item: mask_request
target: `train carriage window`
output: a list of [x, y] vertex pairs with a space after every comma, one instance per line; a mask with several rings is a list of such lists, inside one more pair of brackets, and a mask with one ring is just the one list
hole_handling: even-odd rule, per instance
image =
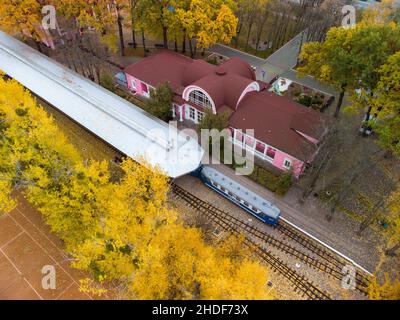
[[259, 153], [264, 154], [265, 150], [265, 146], [266, 147], [264, 143], [257, 141], [256, 148], [256, 149]]
[[272, 148], [273, 147], [268, 147], [266, 155], [268, 155], [266, 156], [272, 159], [274, 159], [276, 154], [276, 149]]

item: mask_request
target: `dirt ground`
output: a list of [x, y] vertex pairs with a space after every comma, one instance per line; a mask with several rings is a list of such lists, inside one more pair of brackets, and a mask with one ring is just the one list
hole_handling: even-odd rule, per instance
[[[49, 228], [44, 223], [40, 214], [36, 211], [24, 200], [20, 198], [20, 203], [17, 208], [10, 213], [0, 216], [0, 299], [8, 300], [89, 300], [93, 297], [79, 291], [79, 279], [86, 278], [83, 273], [69, 266], [70, 262], [66, 253], [62, 250], [63, 244], [57, 237], [50, 233]], [[55, 289], [43, 289], [42, 280], [45, 275], [42, 271], [43, 266], [54, 266], [56, 283]]]

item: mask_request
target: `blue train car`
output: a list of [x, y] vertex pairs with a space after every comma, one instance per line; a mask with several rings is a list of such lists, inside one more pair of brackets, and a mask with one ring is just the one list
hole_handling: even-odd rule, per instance
[[204, 166], [198, 169], [198, 171], [193, 174], [197, 176], [209, 187], [257, 218], [265, 223], [272, 225], [276, 225], [278, 223], [280, 215], [280, 209], [255, 193], [244, 187], [237, 182], [224, 175], [212, 167]]

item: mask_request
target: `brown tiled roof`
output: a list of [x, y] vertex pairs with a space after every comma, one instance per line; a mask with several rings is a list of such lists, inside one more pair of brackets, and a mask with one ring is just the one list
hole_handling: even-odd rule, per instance
[[312, 155], [316, 150], [317, 146], [301, 135], [296, 130], [313, 138], [320, 141], [325, 131], [326, 125], [329, 119], [320, 113], [293, 102], [285, 97], [266, 91], [248, 93], [242, 101], [241, 101], [237, 110], [231, 117], [229, 121], [230, 126], [239, 129], [254, 129], [256, 138], [278, 149], [303, 161], [308, 161]]
[[169, 82], [171, 87], [177, 95], [182, 95], [184, 87], [191, 85], [196, 85], [203, 89], [210, 95], [214, 102], [217, 109], [224, 105], [228, 106], [234, 111], [238, 101], [244, 89], [255, 80], [255, 75], [253, 70], [250, 65], [238, 58], [232, 58], [219, 66], [213, 65], [202, 60], [193, 60], [177, 53], [166, 50], [161, 51], [126, 68], [125, 72], [142, 81], [156, 87], [162, 83]]
[[226, 68], [229, 73], [235, 74], [241, 76], [245, 78], [250, 79], [255, 81], [256, 79], [255, 71], [254, 70], [248, 63], [241, 59], [237, 57], [233, 57], [222, 64], [223, 67]]
[[182, 80], [183, 80], [182, 84], [185, 86], [188, 86], [208, 75], [214, 73], [218, 66], [210, 64], [203, 60], [192, 60], [192, 63], [191, 63], [186, 67], [184, 71]]
[[192, 64], [193, 60], [185, 56], [166, 50], [161, 50], [161, 51], [137, 62], [125, 68], [125, 72], [142, 81], [155, 87], [163, 83], [168, 82], [173, 90], [179, 94], [178, 92], [182, 90], [183, 75], [188, 65]]

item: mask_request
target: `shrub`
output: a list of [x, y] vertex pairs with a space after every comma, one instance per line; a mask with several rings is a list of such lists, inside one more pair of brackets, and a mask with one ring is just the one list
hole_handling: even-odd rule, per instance
[[283, 195], [289, 190], [292, 185], [293, 180], [293, 176], [291, 172], [285, 172], [287, 173], [283, 173], [278, 179], [276, 186], [276, 192], [281, 195]]
[[150, 98], [145, 101], [145, 108], [148, 112], [162, 120], [167, 122], [172, 119], [172, 102], [174, 94], [171, 88], [167, 82], [166, 83], [159, 85], [156, 90], [151, 89], [150, 94]]
[[115, 85], [112, 77], [108, 74], [102, 74], [100, 78], [100, 85], [106, 89], [112, 92], [115, 92]]

